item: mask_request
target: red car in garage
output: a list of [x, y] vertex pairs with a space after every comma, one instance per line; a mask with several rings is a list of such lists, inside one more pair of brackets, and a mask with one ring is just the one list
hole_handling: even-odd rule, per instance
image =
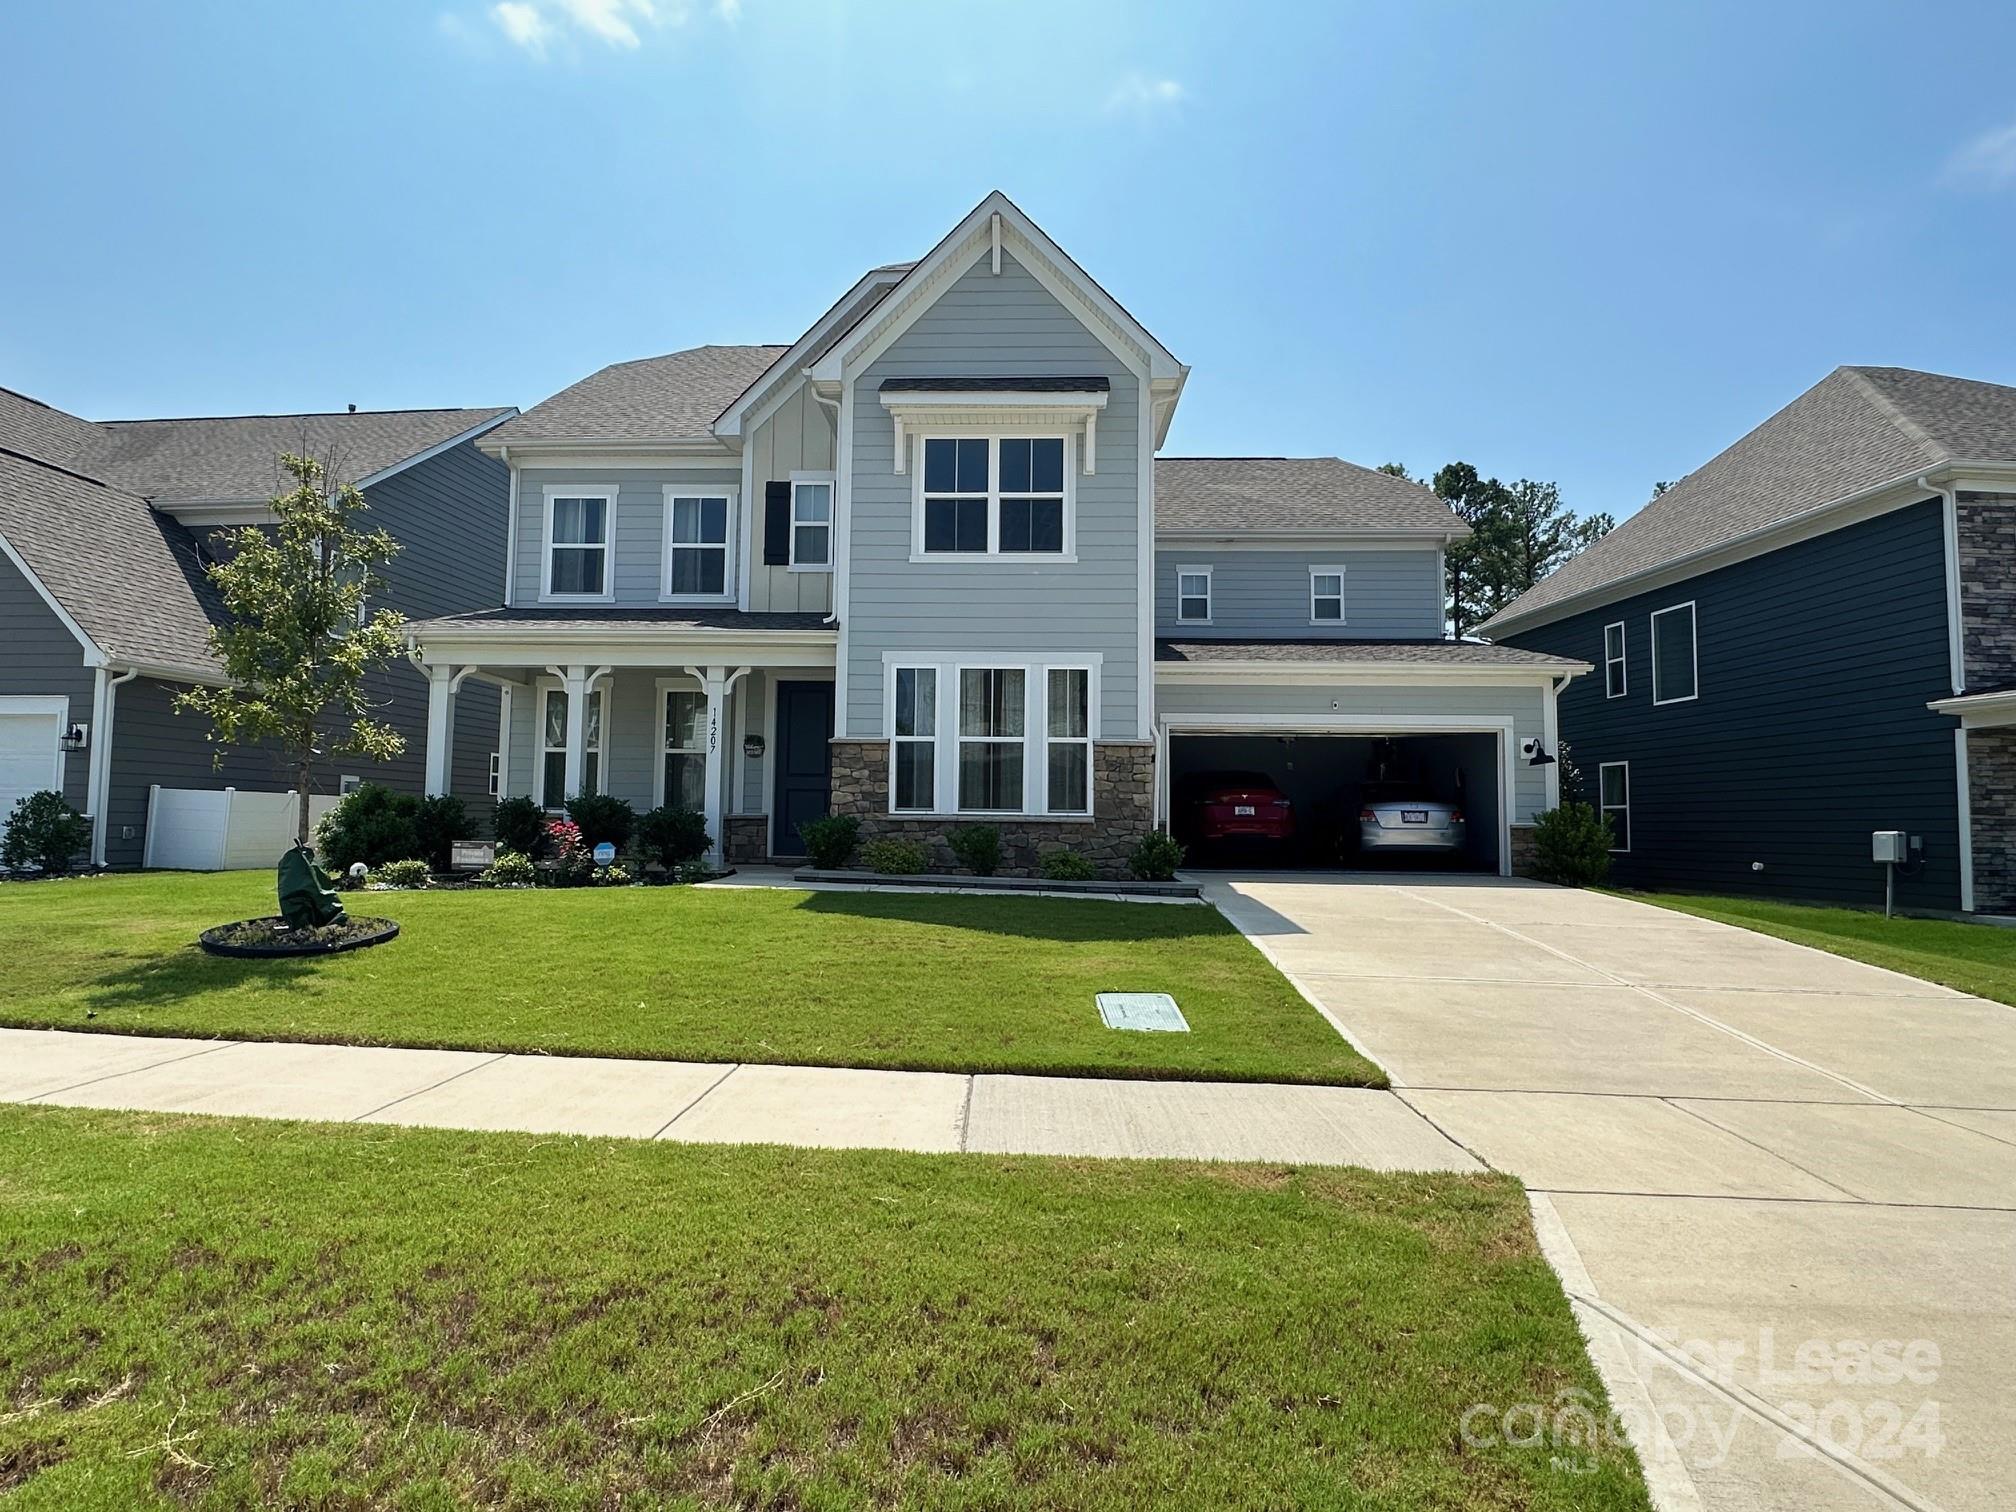
[[1253, 771], [1224, 771], [1193, 774], [1185, 784], [1183, 803], [1188, 812], [1186, 830], [1199, 842], [1258, 841], [1288, 844], [1296, 837], [1293, 805], [1272, 779]]

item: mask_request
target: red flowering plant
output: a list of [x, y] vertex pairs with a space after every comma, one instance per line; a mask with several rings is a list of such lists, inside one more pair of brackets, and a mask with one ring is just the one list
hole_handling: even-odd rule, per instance
[[549, 853], [552, 859], [551, 877], [554, 885], [565, 886], [584, 885], [590, 878], [594, 869], [592, 856], [583, 841], [580, 827], [569, 819], [558, 819], [548, 823], [545, 828]]

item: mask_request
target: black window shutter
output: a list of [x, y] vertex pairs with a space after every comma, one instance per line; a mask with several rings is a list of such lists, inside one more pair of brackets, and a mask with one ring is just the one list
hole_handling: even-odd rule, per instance
[[788, 481], [768, 481], [765, 486], [765, 516], [763, 561], [766, 566], [788, 565], [790, 557], [790, 530], [791, 486]]

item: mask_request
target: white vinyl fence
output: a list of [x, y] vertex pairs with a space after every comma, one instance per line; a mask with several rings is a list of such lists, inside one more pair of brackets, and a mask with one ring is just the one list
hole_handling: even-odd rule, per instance
[[[293, 843], [296, 795], [290, 792], [174, 789], [151, 785], [142, 865], [151, 868], [210, 870], [273, 867]], [[334, 796], [310, 795], [311, 824], [318, 821], [338, 800]]]

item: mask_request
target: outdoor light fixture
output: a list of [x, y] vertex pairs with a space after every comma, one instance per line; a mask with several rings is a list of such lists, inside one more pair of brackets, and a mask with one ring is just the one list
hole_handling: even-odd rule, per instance
[[1545, 750], [1543, 745], [1539, 741], [1535, 741], [1528, 765], [1534, 767], [1543, 767], [1556, 764], [1556, 758]]
[[80, 752], [87, 749], [89, 741], [89, 726], [81, 723], [71, 723], [65, 729], [60, 741], [61, 749], [67, 753]]

